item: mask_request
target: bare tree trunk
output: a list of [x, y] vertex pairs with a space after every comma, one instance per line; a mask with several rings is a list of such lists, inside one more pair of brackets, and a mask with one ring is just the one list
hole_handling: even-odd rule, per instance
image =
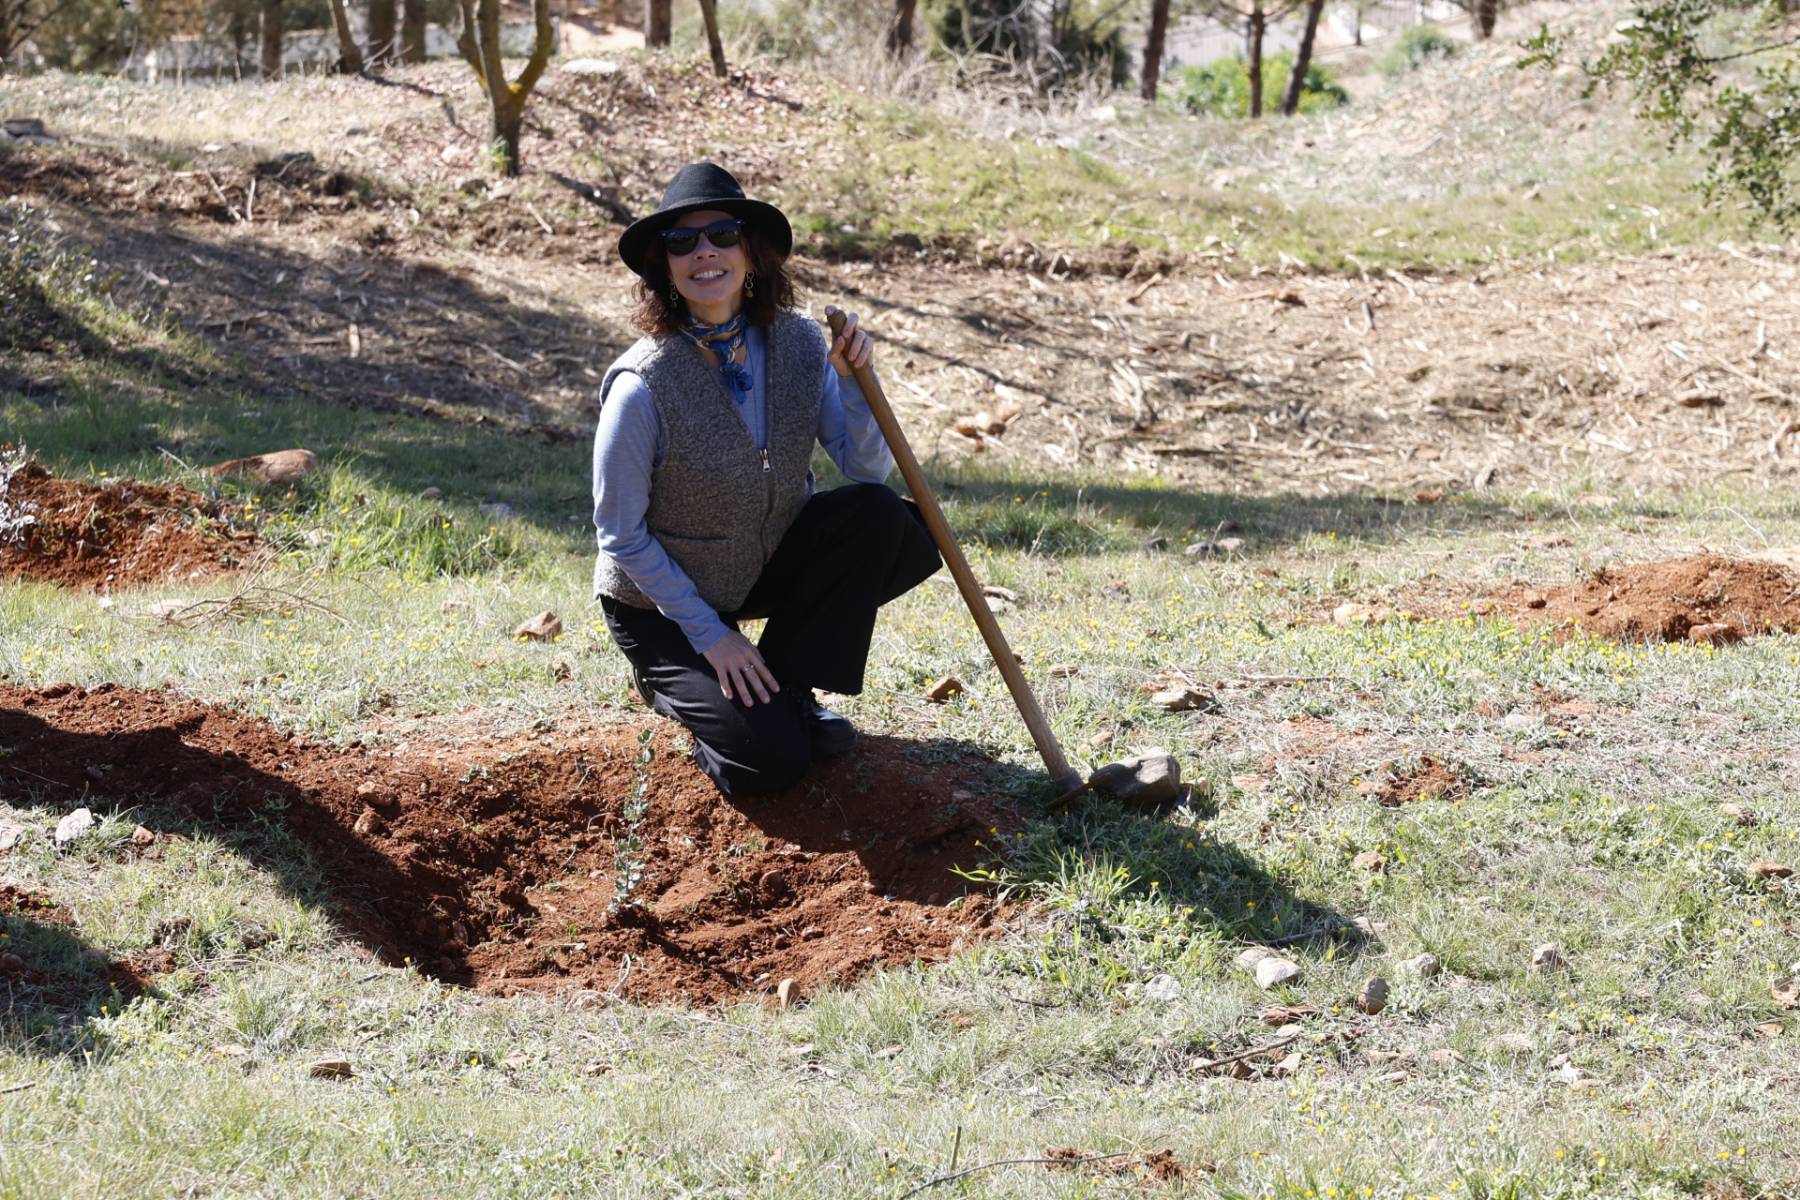
[[554, 41], [554, 30], [548, 0], [532, 0], [534, 39], [532, 52], [516, 84], [507, 82], [501, 52], [501, 0], [460, 0], [462, 27], [457, 48], [474, 71], [489, 100], [493, 116], [494, 144], [503, 174], [517, 176], [523, 163], [520, 146], [523, 116], [528, 99], [548, 65]]
[[1152, 101], [1156, 99], [1160, 73], [1160, 66], [1164, 51], [1169, 9], [1169, 0], [1151, 0], [1150, 18], [1147, 33], [1142, 70], [1140, 94], [1145, 101]]
[[886, 47], [891, 56], [902, 57], [912, 49], [914, 38], [914, 23], [917, 0], [895, 0], [893, 18], [887, 32]]
[[1478, 40], [1486, 40], [1492, 37], [1497, 23], [1499, 0], [1476, 0], [1471, 21], [1474, 37]]
[[398, 58], [397, 29], [397, 0], [369, 0], [366, 50], [369, 66], [381, 66]]
[[1260, 118], [1263, 111], [1263, 86], [1262, 67], [1264, 36], [1266, 31], [1266, 14], [1261, 0], [1255, 0], [1247, 22], [1248, 78], [1250, 93], [1249, 117]]
[[336, 69], [343, 74], [357, 74], [363, 70], [363, 59], [349, 22], [344, 0], [330, 0], [330, 9], [340, 51]]
[[717, 15], [717, 0], [699, 0], [702, 17], [715, 76], [722, 79], [727, 78], [729, 74], [719, 29]]
[[1291, 116], [1297, 113], [1303, 92], [1314, 49], [1317, 29], [1322, 16], [1325, 0], [1310, 0], [1302, 36], [1296, 54], [1282, 107], [1283, 115]]
[[426, 59], [427, 12], [425, 0], [402, 0], [401, 37], [401, 60], [407, 63], [423, 63]]
[[262, 79], [276, 82], [283, 77], [283, 36], [284, 0], [260, 0], [260, 64]]
[[671, 0], [645, 0], [645, 42], [647, 47], [665, 47], [670, 44], [672, 31]]

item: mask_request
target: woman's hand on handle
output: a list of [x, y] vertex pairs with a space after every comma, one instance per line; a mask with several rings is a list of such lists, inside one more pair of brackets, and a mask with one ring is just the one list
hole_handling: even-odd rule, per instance
[[724, 696], [749, 706], [771, 702], [772, 695], [780, 691], [780, 686], [766, 665], [757, 647], [740, 632], [728, 631], [722, 639], [703, 654], [715, 670]]
[[[872, 337], [860, 328], [857, 314], [849, 313], [845, 317], [842, 329], [833, 338], [830, 349], [830, 362], [839, 376], [845, 378], [851, 377], [855, 370], [870, 367], [873, 360], [874, 345]], [[837, 310], [833, 307], [827, 307], [828, 317]]]

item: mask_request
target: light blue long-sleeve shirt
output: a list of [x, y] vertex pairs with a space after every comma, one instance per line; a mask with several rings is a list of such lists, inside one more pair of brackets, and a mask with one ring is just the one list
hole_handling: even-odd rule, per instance
[[[624, 371], [616, 377], [601, 407], [593, 461], [594, 520], [600, 552], [611, 556], [662, 614], [677, 623], [697, 653], [706, 653], [727, 633], [727, 627], [648, 529], [646, 519], [652, 474], [667, 450], [666, 434], [649, 390], [638, 375]], [[828, 364], [821, 393], [818, 441], [846, 478], [857, 483], [883, 483], [894, 468], [894, 459], [854, 378], [842, 381]], [[737, 405], [738, 413], [759, 449], [767, 447], [766, 346], [762, 331], [752, 326], [746, 337], [746, 365], [754, 378], [751, 394]]]

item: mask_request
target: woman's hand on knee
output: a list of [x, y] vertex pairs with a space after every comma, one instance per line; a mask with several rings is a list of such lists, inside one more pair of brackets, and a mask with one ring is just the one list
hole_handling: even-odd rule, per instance
[[725, 698], [751, 706], [758, 702], [769, 703], [773, 694], [780, 692], [779, 684], [765, 663], [757, 647], [739, 632], [729, 632], [703, 655], [714, 668]]
[[870, 366], [873, 360], [874, 345], [872, 337], [859, 327], [858, 316], [853, 313], [848, 313], [842, 331], [831, 342], [829, 358], [834, 369], [840, 377], [850, 377], [855, 370]]

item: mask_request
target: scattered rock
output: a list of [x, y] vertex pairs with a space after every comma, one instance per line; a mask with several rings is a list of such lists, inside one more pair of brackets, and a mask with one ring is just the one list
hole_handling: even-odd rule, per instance
[[1373, 625], [1385, 623], [1393, 618], [1395, 612], [1387, 606], [1374, 606], [1356, 603], [1345, 603], [1334, 609], [1332, 615], [1333, 623], [1340, 626]]
[[1217, 712], [1220, 707], [1216, 698], [1209, 692], [1190, 686], [1182, 686], [1156, 692], [1150, 699], [1151, 703], [1171, 713], [1191, 711]]
[[424, 488], [419, 494], [420, 498], [431, 501], [441, 500], [445, 494], [443, 489], [434, 485]]
[[1251, 946], [1240, 952], [1234, 959], [1234, 965], [1237, 969], [1251, 973], [1261, 961], [1274, 956], [1274, 952], [1267, 947], [1259, 946]]
[[1536, 1051], [1536, 1042], [1529, 1034], [1521, 1031], [1514, 1031], [1495, 1036], [1488, 1044], [1491, 1050], [1512, 1055], [1529, 1055]]
[[1145, 540], [1142, 544], [1142, 550], [1154, 552], [1167, 550], [1169, 543], [1167, 537], [1160, 535], [1155, 535]]
[[1725, 645], [1741, 640], [1742, 634], [1735, 626], [1723, 623], [1705, 623], [1691, 626], [1688, 631], [1688, 640], [1693, 643], [1707, 645]]
[[943, 704], [948, 702], [951, 698], [965, 692], [965, 685], [956, 676], [945, 676], [936, 681], [927, 691], [926, 698], [933, 703]]
[[1458, 1064], [1464, 1062], [1464, 1056], [1454, 1049], [1444, 1047], [1433, 1050], [1428, 1056], [1429, 1060], [1438, 1065], [1443, 1066]]
[[776, 994], [778, 1006], [784, 1009], [791, 1007], [798, 999], [798, 982], [793, 978], [784, 978], [778, 985]]
[[480, 514], [492, 521], [497, 521], [517, 519], [519, 515], [518, 511], [512, 506], [504, 502], [490, 502], [479, 505], [478, 510]]
[[358, 816], [353, 825], [353, 831], [356, 835], [364, 837], [379, 833], [386, 827], [386, 822], [378, 812], [372, 807], [365, 807]]
[[19, 844], [28, 830], [26, 826], [10, 822], [0, 822], [0, 853], [5, 853], [10, 851]]
[[1800, 1007], [1800, 979], [1787, 978], [1775, 982], [1771, 987], [1771, 996], [1778, 1005], [1786, 1011]]
[[1355, 1005], [1358, 1010], [1366, 1015], [1376, 1015], [1386, 1007], [1390, 991], [1390, 986], [1387, 980], [1379, 976], [1372, 976], [1364, 982], [1355, 999]]
[[337, 1058], [325, 1058], [313, 1062], [308, 1069], [308, 1073], [311, 1077], [319, 1079], [348, 1079], [354, 1077], [355, 1073], [352, 1063], [348, 1060]]
[[1791, 878], [1795, 870], [1789, 865], [1766, 860], [1753, 862], [1750, 866], [1751, 873], [1759, 879], [1766, 880]]
[[292, 449], [250, 456], [219, 463], [207, 469], [212, 476], [244, 478], [258, 483], [276, 485], [294, 482], [315, 473], [318, 468], [318, 458], [312, 451], [304, 449]]
[[610, 77], [618, 74], [621, 68], [615, 61], [593, 58], [574, 58], [561, 63], [558, 69], [563, 73], [580, 77], [599, 78]]
[[157, 841], [157, 836], [155, 832], [140, 824], [135, 827], [131, 836], [131, 842], [134, 847], [141, 849], [148, 847]]
[[1294, 1024], [1306, 1018], [1318, 1015], [1320, 1010], [1312, 1005], [1277, 1005], [1264, 1008], [1259, 1015], [1262, 1023], [1270, 1027], [1279, 1028]]
[[1272, 954], [1255, 964], [1254, 974], [1257, 985], [1265, 991], [1295, 981], [1301, 974], [1301, 967], [1289, 960]]
[[514, 637], [518, 639], [545, 642], [553, 641], [563, 633], [564, 628], [562, 620], [553, 611], [545, 610], [521, 623], [515, 630]]
[[1358, 853], [1352, 860], [1352, 866], [1357, 869], [1370, 872], [1381, 872], [1386, 869], [1388, 862], [1387, 856], [1378, 851], [1372, 849]]
[[1558, 946], [1553, 943], [1545, 943], [1535, 949], [1531, 957], [1531, 969], [1533, 973], [1553, 973], [1566, 970], [1569, 964]]
[[48, 131], [42, 119], [26, 117], [6, 118], [0, 125], [12, 140], [41, 145], [53, 144], [60, 139]]
[[1445, 498], [1445, 493], [1441, 490], [1429, 489], [1415, 492], [1415, 501], [1422, 505], [1431, 505], [1439, 503]]
[[1182, 993], [1182, 984], [1172, 976], [1167, 974], [1159, 974], [1143, 985], [1142, 994], [1147, 999], [1165, 1003], [1175, 1001]]
[[1154, 751], [1105, 766], [1094, 772], [1088, 782], [1095, 789], [1130, 807], [1147, 809], [1172, 804], [1181, 796], [1180, 768], [1176, 757], [1164, 751]]
[[1059, 663], [1051, 666], [1047, 673], [1054, 678], [1070, 678], [1079, 674], [1080, 670], [1079, 665], [1068, 663]]
[[89, 808], [81, 807], [64, 816], [55, 827], [54, 840], [57, 847], [61, 848], [73, 842], [93, 829], [96, 823], [95, 819]]
[[1778, 1021], [1759, 1023], [1755, 1028], [1755, 1033], [1760, 1037], [1767, 1039], [1779, 1038], [1783, 1032], [1783, 1024]]
[[1430, 953], [1425, 953], [1403, 961], [1400, 965], [1401, 973], [1423, 979], [1435, 977], [1441, 972], [1441, 964], [1438, 958]]
[[572, 666], [567, 659], [559, 657], [552, 660], [549, 669], [552, 679], [556, 682], [569, 682], [573, 676]]

